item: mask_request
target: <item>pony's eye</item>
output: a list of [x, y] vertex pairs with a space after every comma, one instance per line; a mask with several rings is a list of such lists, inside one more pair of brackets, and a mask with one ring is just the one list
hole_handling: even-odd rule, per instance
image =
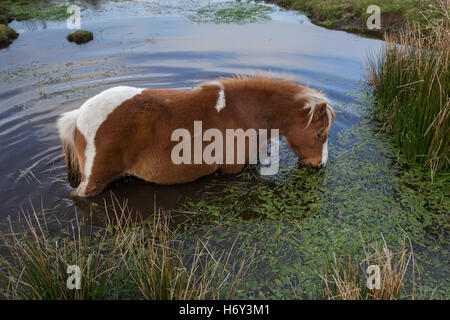
[[322, 136], [319, 132], [317, 135], [318, 138], [321, 138]]

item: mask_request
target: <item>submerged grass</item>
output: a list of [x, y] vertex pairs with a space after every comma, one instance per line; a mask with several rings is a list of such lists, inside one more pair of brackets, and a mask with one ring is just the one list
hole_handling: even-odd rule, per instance
[[448, 36], [450, 31], [450, 20], [448, 7], [444, 6], [440, 9], [443, 13], [444, 20], [430, 22], [426, 33], [419, 27], [408, 27], [397, 36], [388, 36], [384, 48], [378, 53], [372, 53], [368, 58], [369, 73], [368, 82], [376, 99], [376, 106], [375, 111], [377, 119], [385, 124], [384, 128], [392, 134], [396, 142], [408, 159], [430, 169], [432, 176], [438, 172], [448, 172], [450, 161], [449, 147], [450, 127], [450, 50], [450, 41]]
[[[233, 249], [219, 253], [209, 249], [207, 243], [200, 242], [185, 250], [182, 241], [173, 239], [168, 227], [168, 217], [162, 212], [157, 213], [153, 220], [137, 226], [132, 224], [126, 219], [128, 207], [116, 203], [113, 210], [121, 224], [111, 225], [106, 229], [97, 229], [84, 225], [79, 221], [55, 224], [47, 221], [45, 216], [34, 211], [30, 214], [24, 214], [22, 220], [17, 225], [11, 222], [8, 232], [1, 232], [2, 250], [7, 252], [0, 257], [0, 294], [9, 299], [142, 299], [225, 299], [233, 297], [251, 264], [252, 257], [243, 257], [240, 261], [230, 258], [236, 254]], [[79, 289], [68, 290], [68, 267], [73, 265], [80, 267], [81, 279]]]

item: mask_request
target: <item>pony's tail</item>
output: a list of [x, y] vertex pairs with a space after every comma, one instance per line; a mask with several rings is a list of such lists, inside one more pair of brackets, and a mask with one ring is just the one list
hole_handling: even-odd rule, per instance
[[68, 175], [68, 179], [71, 187], [76, 188], [80, 184], [81, 178], [81, 174], [77, 157], [75, 151], [75, 143], [76, 121], [81, 109], [77, 109], [72, 111], [64, 113], [60, 116], [57, 122], [57, 126], [62, 143]]

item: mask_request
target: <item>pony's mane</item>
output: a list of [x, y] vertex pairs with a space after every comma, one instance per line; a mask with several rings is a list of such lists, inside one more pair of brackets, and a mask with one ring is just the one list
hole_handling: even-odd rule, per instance
[[327, 127], [325, 129], [325, 133], [329, 133], [328, 132], [336, 116], [334, 110], [331, 106], [331, 102], [325, 95], [322, 91], [318, 91], [307, 87], [302, 87], [305, 89], [296, 96], [297, 99], [305, 99], [306, 101], [304, 108], [309, 109], [308, 116], [308, 121], [306, 127], [308, 127], [311, 123], [317, 106], [323, 103], [326, 103], [326, 110], [328, 121]]
[[272, 76], [254, 75], [241, 75], [237, 74], [229, 77], [224, 77], [219, 79], [220, 82], [228, 87], [240, 86], [238, 87], [243, 88], [250, 87], [248, 88], [268, 89], [272, 89], [276, 87], [283, 91], [287, 93], [295, 93], [299, 90], [299, 85], [295, 83], [286, 80], [273, 78]]
[[326, 111], [328, 119], [328, 123], [324, 133], [328, 132], [335, 118], [335, 114], [330, 101], [321, 90], [318, 91], [287, 80], [272, 78], [272, 76], [250, 75], [241, 75], [237, 74], [229, 77], [223, 77], [216, 81], [202, 84], [197, 88], [204, 88], [212, 86], [223, 88], [231, 88], [235, 87], [244, 88], [254, 88], [272, 90], [276, 87], [281, 91], [292, 96], [296, 100], [305, 100], [304, 108], [309, 109], [307, 127], [311, 124], [316, 107], [322, 103], [326, 103]]

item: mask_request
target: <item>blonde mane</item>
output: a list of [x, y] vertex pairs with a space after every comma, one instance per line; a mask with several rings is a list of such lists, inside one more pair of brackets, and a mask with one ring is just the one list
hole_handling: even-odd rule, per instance
[[296, 97], [296, 99], [306, 99], [306, 102], [304, 108], [309, 109], [308, 116], [308, 120], [306, 128], [311, 124], [316, 107], [322, 103], [326, 103], [326, 110], [328, 121], [327, 127], [325, 129], [325, 133], [328, 133], [333, 121], [336, 118], [334, 110], [331, 106], [331, 102], [319, 88], [319, 91], [307, 87], [303, 87], [306, 91], [299, 93]]

